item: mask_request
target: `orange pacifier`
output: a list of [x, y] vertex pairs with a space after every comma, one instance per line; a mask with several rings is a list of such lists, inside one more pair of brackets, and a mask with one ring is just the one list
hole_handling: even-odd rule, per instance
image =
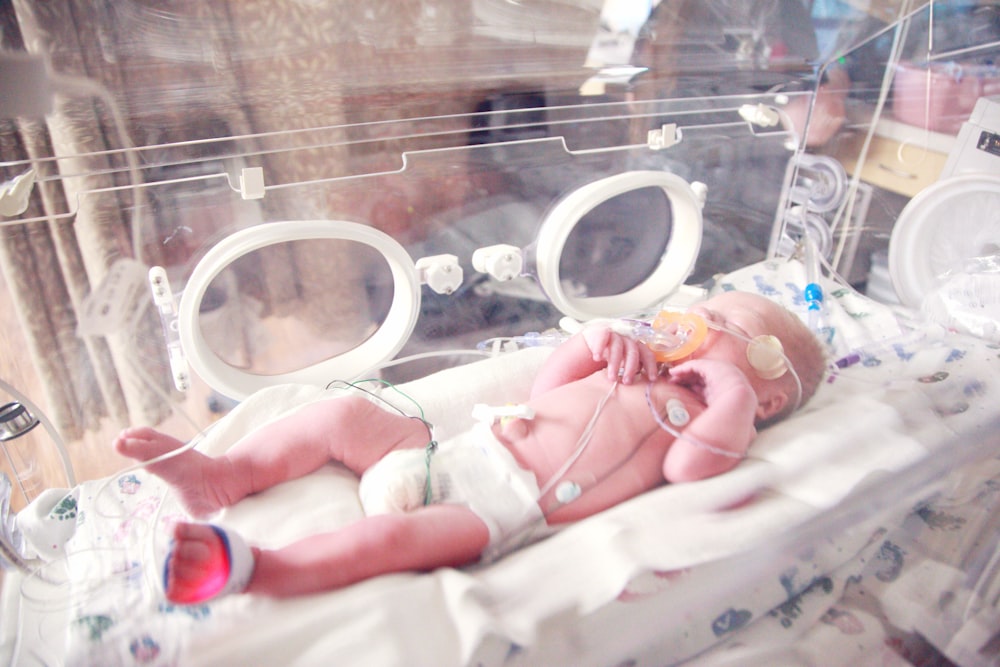
[[651, 331], [644, 342], [654, 354], [655, 359], [660, 363], [680, 360], [692, 354], [705, 340], [708, 329], [706, 321], [701, 317], [693, 313], [669, 311], [661, 311], [651, 323]]

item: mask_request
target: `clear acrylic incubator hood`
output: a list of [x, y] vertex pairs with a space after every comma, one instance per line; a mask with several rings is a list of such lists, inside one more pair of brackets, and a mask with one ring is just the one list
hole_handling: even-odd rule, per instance
[[[279, 384], [327, 385], [372, 377], [396, 384], [518, 347], [549, 344], [588, 320], [654, 315], [662, 307], [685, 307], [738, 270], [764, 261], [802, 263], [803, 282], [778, 286], [821, 312], [823, 295], [806, 290], [807, 282], [831, 293], [856, 290], [893, 310], [902, 323], [934, 318], [943, 326], [997, 344], [1000, 212], [1000, 10], [994, 3], [891, 0], [561, 0], [192, 2], [15, 0], [0, 7], [0, 227], [0, 257], [8, 304], [0, 379], [10, 400], [42, 418], [29, 437], [51, 439], [56, 446], [18, 453], [28, 435], [5, 438], [6, 468], [26, 503], [47, 486], [71, 485], [82, 472], [74, 444], [137, 423], [168, 425], [190, 437], [257, 392]], [[986, 415], [967, 433], [977, 444], [966, 456], [996, 457], [995, 416]], [[914, 486], [940, 472], [939, 461], [899, 482]], [[842, 342], [828, 339], [834, 359], [848, 358]]]
[[[696, 282], [766, 255], [788, 161], [796, 154], [821, 56], [809, 13], [797, 4], [655, 6], [592, 2], [526, 4], [488, 1], [471, 3], [417, 3], [405, 9], [293, 3], [288, 16], [241, 4], [233, 16], [185, 3], [161, 17], [143, 3], [96, 4], [72, 51], [41, 25], [59, 19], [36, 7], [17, 7], [20, 42], [5, 59], [12, 81], [5, 116], [51, 119], [58, 135], [50, 157], [8, 162], [12, 182], [8, 198], [27, 192], [26, 207], [10, 220], [28, 230], [33, 220], [50, 219], [75, 232], [70, 256], [79, 275], [69, 279], [78, 331], [101, 348], [108, 375], [138, 376], [126, 386], [98, 387], [132, 415], [143, 414], [162, 400], [148, 380], [167, 372], [182, 389], [195, 377], [237, 400], [268, 383], [350, 377], [406, 353], [465, 348], [518, 321], [524, 331], [554, 327], [562, 314], [579, 320], [620, 315], [653, 306], [692, 277]], [[824, 30], [832, 41], [865, 16], [846, 14]], [[60, 189], [60, 211], [38, 198], [47, 187]], [[104, 382], [93, 369], [82, 382]], [[156, 288], [143, 277], [155, 266]], [[50, 42], [31, 42], [33, 29]]]

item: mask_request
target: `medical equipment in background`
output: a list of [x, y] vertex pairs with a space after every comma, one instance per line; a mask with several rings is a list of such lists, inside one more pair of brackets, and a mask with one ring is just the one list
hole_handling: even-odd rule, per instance
[[22, 571], [27, 572], [29, 568], [22, 554], [23, 538], [16, 526], [16, 514], [11, 507], [11, 498], [13, 494], [13, 487], [9, 477], [5, 474], [0, 473], [0, 565], [5, 569], [12, 566]]
[[[912, 198], [900, 214], [891, 233], [888, 254], [888, 264], [893, 286], [901, 302], [919, 310], [924, 299], [957, 273], [968, 272], [967, 262], [1000, 255], [1000, 116], [1000, 98], [979, 98], [968, 121], [963, 124], [938, 181]], [[969, 296], [980, 301], [979, 307], [1000, 303], [1000, 287], [995, 280], [982, 284]]]
[[35, 467], [40, 464], [33, 452], [27, 450], [31, 449], [26, 437], [40, 422], [21, 403], [11, 402], [0, 406], [0, 447], [8, 464], [14, 473], [14, 481], [27, 503], [42, 489], [41, 472]]
[[[53, 487], [75, 486], [77, 482], [69, 455], [60, 435], [40, 409], [25, 396], [5, 382], [0, 381], [0, 389], [16, 398], [0, 406], [0, 449], [13, 478], [0, 471], [0, 567], [12, 566], [24, 572], [30, 571], [29, 557], [25, 552], [25, 541], [17, 522], [17, 514]], [[63, 479], [54, 480], [43, 466], [49, 461], [48, 453], [53, 449], [57, 452], [62, 466]]]
[[867, 218], [874, 189], [867, 183], [849, 179], [844, 168], [837, 159], [824, 155], [798, 152], [787, 164], [781, 202], [776, 215], [768, 248], [768, 256], [810, 255], [802, 259], [809, 264], [821, 264], [848, 278], [854, 263], [864, 222]]
[[[0, 449], [14, 476], [12, 483], [17, 488], [24, 500], [24, 504], [29, 503], [48, 485], [56, 480], [44, 479], [46, 472], [40, 469], [45, 460], [44, 453], [54, 447], [59, 457], [64, 478], [58, 481], [72, 487], [77, 483], [69, 455], [59, 433], [40, 409], [23, 394], [1, 380], [0, 388], [16, 398], [0, 406]], [[52, 443], [44, 442], [46, 435]]]
[[790, 184], [786, 192], [790, 207], [786, 212], [785, 225], [783, 230], [776, 225], [772, 243], [776, 252], [788, 255], [794, 248], [788, 245], [796, 243], [803, 237], [811, 237], [821, 255], [828, 256], [833, 250], [833, 236], [828, 223], [820, 215], [834, 210], [842, 203], [847, 187], [847, 177], [843, 166], [833, 158], [827, 156], [801, 153], [790, 161], [785, 181]]

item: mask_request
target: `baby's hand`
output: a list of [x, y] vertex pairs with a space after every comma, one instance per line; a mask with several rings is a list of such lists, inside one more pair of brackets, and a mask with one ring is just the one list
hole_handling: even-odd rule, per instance
[[621, 377], [623, 383], [629, 384], [638, 373], [642, 372], [651, 381], [657, 377], [658, 371], [657, 364], [652, 352], [645, 344], [613, 331], [609, 327], [599, 326], [585, 329], [582, 335], [593, 356], [594, 361], [602, 361], [606, 363], [608, 379], [613, 381]]
[[708, 359], [690, 359], [669, 369], [669, 377], [675, 382], [688, 388], [701, 395], [706, 405], [710, 406], [719, 401], [720, 397], [726, 396], [727, 400], [738, 398], [755, 410], [757, 401], [755, 391], [746, 376], [737, 366], [724, 361]]

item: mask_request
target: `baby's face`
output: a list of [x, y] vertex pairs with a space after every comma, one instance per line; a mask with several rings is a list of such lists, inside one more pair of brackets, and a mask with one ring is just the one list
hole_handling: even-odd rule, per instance
[[[725, 292], [690, 308], [689, 312], [699, 315], [709, 323], [709, 330], [704, 343], [692, 354], [692, 358], [704, 358], [725, 361], [739, 367], [752, 382], [757, 374], [751, 369], [747, 354], [747, 339], [770, 334], [782, 338], [784, 312], [781, 307], [765, 298], [752, 294], [737, 292]], [[737, 334], [733, 335], [718, 330], [719, 327]]]

